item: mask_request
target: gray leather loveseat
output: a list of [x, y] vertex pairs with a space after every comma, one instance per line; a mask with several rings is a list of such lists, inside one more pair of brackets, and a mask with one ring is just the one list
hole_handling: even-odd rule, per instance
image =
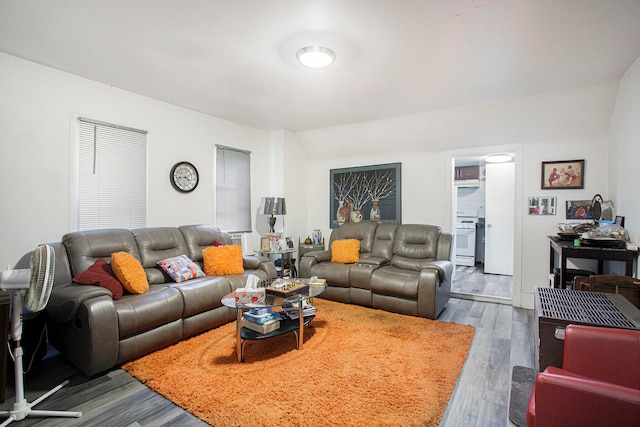
[[304, 254], [300, 264], [300, 277], [317, 277], [326, 279], [328, 287], [321, 297], [337, 301], [382, 309], [393, 312], [434, 319], [438, 317], [448, 302], [450, 295], [453, 266], [451, 261], [452, 239], [451, 234], [442, 232], [440, 227], [429, 225], [405, 224], [401, 225], [370, 222], [348, 223], [332, 231], [329, 243], [329, 249], [334, 241], [342, 239], [358, 239], [361, 243], [358, 263], [346, 264], [331, 262], [332, 250], [308, 252]]
[[[202, 266], [203, 260], [202, 251], [217, 241], [231, 244], [231, 237], [215, 227], [206, 225], [191, 225], [178, 227], [147, 228], [134, 230], [118, 229], [98, 230], [67, 233], [60, 242], [51, 244], [55, 248], [56, 258], [54, 286], [46, 309], [49, 342], [63, 355], [89, 376], [106, 370], [116, 365], [168, 346], [190, 336], [235, 320], [237, 313], [221, 305], [221, 298], [226, 294], [244, 285], [249, 274], [257, 275], [261, 281], [276, 278], [276, 267], [267, 258], [256, 256], [243, 256], [244, 274], [201, 277], [176, 283], [157, 266], [158, 261], [184, 254]], [[146, 273], [150, 288], [142, 294], [125, 294], [116, 301], [110, 291], [98, 286], [77, 285], [71, 279], [88, 268], [100, 257], [109, 262], [111, 254], [119, 251], [128, 252], [140, 261]]]

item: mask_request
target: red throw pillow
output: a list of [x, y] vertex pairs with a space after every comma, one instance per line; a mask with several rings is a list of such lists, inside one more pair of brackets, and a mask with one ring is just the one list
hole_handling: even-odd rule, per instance
[[109, 290], [112, 294], [115, 301], [121, 298], [123, 294], [123, 287], [114, 274], [110, 265], [103, 258], [98, 258], [93, 265], [83, 272], [73, 278], [73, 282], [84, 285], [96, 285]]

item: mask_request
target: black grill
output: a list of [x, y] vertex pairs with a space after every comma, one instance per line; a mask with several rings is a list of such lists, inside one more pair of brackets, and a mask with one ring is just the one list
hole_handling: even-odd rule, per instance
[[640, 325], [624, 313], [608, 298], [607, 294], [583, 291], [575, 291], [569, 292], [565, 290], [553, 288], [537, 288], [536, 296], [538, 304], [539, 316], [550, 319], [560, 319], [571, 322], [629, 329], [640, 329]]

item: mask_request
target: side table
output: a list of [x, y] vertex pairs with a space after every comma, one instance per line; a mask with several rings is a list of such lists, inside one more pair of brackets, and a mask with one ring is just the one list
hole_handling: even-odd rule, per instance
[[257, 250], [255, 251], [261, 255], [269, 256], [272, 255], [281, 255], [281, 270], [280, 277], [285, 277], [285, 270], [288, 269], [290, 277], [297, 278], [297, 271], [294, 264], [295, 260], [294, 258], [293, 263], [291, 255], [295, 252], [295, 249], [284, 249], [286, 250], [270, 251]]
[[639, 252], [626, 249], [619, 249], [603, 247], [585, 246], [574, 246], [572, 241], [565, 241], [553, 236], [548, 236], [550, 244], [550, 256], [549, 260], [550, 269], [550, 273], [553, 274], [556, 267], [556, 257], [558, 260], [558, 266], [560, 270], [560, 278], [559, 287], [565, 288], [567, 279], [567, 259], [571, 258], [590, 259], [598, 260], [597, 274], [602, 275], [604, 270], [603, 265], [605, 261], [619, 261], [624, 263], [625, 269], [625, 276], [634, 276], [634, 261], [638, 258]]
[[320, 244], [312, 244], [314, 243], [309, 244], [305, 243], [299, 239], [298, 252], [298, 265], [301, 265], [301, 260], [304, 254], [308, 252], [315, 251], [323, 251], [325, 248], [324, 241]]

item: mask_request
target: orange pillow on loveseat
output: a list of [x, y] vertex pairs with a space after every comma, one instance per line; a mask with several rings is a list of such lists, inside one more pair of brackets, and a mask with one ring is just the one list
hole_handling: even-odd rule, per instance
[[349, 264], [359, 262], [360, 241], [357, 239], [343, 239], [341, 240], [335, 240], [331, 245], [331, 262]]

